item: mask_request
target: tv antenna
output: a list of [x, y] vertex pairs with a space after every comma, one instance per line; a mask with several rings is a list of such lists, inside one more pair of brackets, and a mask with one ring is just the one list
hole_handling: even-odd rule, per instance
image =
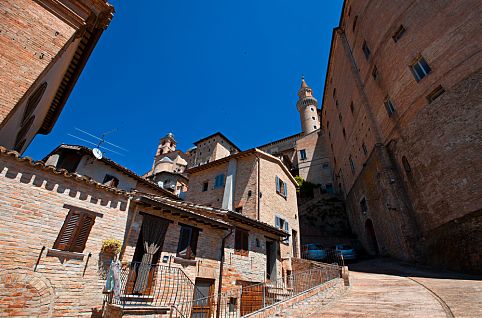
[[[121, 156], [126, 156], [121, 152], [128, 152], [128, 150], [108, 141], [105, 140], [105, 136], [117, 131], [117, 129], [113, 129], [109, 131], [102, 133], [99, 137], [84, 130], [74, 127], [74, 129], [96, 140], [98, 142], [94, 142], [77, 136], [69, 133], [67, 135], [82, 141], [88, 144], [95, 146], [92, 150], [92, 154], [93, 154], [95, 158], [99, 159], [99, 160], [103, 158], [103, 154], [101, 150], [102, 149], [109, 152], [114, 153]], [[112, 147], [108, 147], [104, 146], [104, 144], [108, 145]], [[113, 146], [116, 150], [112, 150]]]

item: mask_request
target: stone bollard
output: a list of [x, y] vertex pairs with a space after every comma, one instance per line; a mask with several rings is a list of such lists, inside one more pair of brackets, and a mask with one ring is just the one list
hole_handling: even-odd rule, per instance
[[347, 266], [343, 266], [341, 272], [341, 278], [343, 279], [345, 287], [346, 286], [350, 286], [349, 275], [349, 270]]

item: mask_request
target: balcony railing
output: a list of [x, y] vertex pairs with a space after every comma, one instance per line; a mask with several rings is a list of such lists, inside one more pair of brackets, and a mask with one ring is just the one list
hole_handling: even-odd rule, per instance
[[110, 293], [108, 297], [108, 302], [126, 307], [131, 307], [144, 306], [169, 308], [174, 304], [191, 301], [196, 287], [193, 283], [180, 268], [166, 266], [155, 264], [145, 264], [138, 262], [131, 262], [133, 263], [123, 264], [120, 271], [120, 296], [116, 298]]
[[186, 318], [190, 317], [201, 318], [236, 318], [241, 317], [288, 299], [312, 288], [323, 284], [333, 279], [340, 277], [340, 267], [336, 265], [324, 264], [320, 266], [303, 272], [295, 273], [273, 281], [251, 285], [238, 287], [220, 294], [178, 303], [172, 306], [170, 313], [171, 317], [180, 318]]

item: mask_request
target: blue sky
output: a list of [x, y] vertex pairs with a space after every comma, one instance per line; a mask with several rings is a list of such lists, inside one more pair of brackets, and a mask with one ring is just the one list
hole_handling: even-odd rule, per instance
[[106, 139], [129, 150], [124, 156], [106, 152], [106, 156], [141, 174], [150, 169], [159, 138], [172, 131], [181, 150], [191, 147], [193, 142], [217, 131], [222, 132], [243, 150], [297, 133], [301, 130], [296, 104], [301, 73], [313, 89], [317, 100], [321, 100], [332, 32], [338, 23], [343, 0], [322, 1], [318, 0], [254, 0], [232, 1], [223, 0], [147, 1], [110, 1], [116, 8], [114, 19], [98, 43], [52, 132], [48, 136], [38, 135], [24, 154], [39, 160], [61, 143], [84, 144], [67, 134], [81, 135], [73, 129], [77, 127], [97, 135], [116, 128]]

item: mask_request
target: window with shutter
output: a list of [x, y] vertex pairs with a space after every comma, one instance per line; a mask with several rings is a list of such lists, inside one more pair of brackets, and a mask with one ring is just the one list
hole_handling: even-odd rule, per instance
[[54, 245], [54, 249], [66, 251], [82, 253], [85, 248], [86, 243], [91, 230], [94, 224], [95, 220], [95, 216], [88, 213], [81, 212], [75, 211], [71, 211], [67, 216], [63, 226]]
[[[288, 233], [289, 233], [290, 229], [289, 231], [289, 225], [288, 221], [285, 221], [284, 224], [284, 231]], [[283, 241], [284, 243], [288, 243], [289, 245], [289, 237], [287, 236]]]
[[275, 226], [276, 228], [280, 228], [281, 222], [280, 223], [280, 218], [277, 216], [275, 216]]

